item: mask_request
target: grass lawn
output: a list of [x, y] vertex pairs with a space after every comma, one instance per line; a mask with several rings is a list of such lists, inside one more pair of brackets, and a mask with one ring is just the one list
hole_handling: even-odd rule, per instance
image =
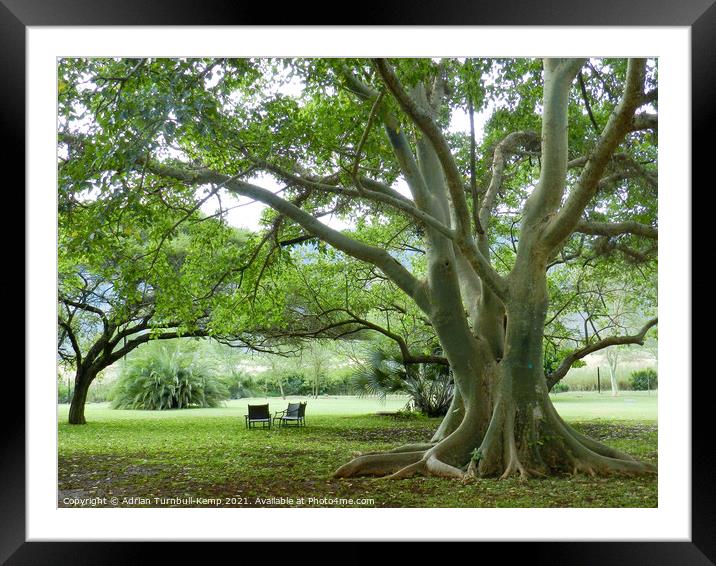
[[[466, 482], [434, 478], [416, 478], [394, 481], [364, 478], [334, 480], [330, 474], [356, 452], [388, 449], [404, 443], [429, 440], [440, 420], [425, 418], [398, 419], [374, 413], [401, 409], [406, 400], [395, 396], [384, 404], [375, 399], [348, 397], [309, 398], [304, 429], [244, 429], [246, 404], [266, 402], [266, 398], [230, 401], [223, 408], [164, 411], [112, 411], [107, 404], [87, 404], [87, 426], [67, 425], [67, 405], [59, 405], [59, 491], [58, 506], [91, 506], [80, 500], [102, 496], [108, 502], [93, 506], [144, 507], [246, 506], [258, 507], [657, 507], [657, 478], [596, 478], [573, 476], [525, 481], [486, 479]], [[609, 394], [570, 392], [551, 396], [559, 413], [580, 431], [646, 461], [657, 463], [657, 394], [627, 392], [613, 399]], [[275, 397], [268, 400], [272, 411], [284, 409], [288, 401]]]

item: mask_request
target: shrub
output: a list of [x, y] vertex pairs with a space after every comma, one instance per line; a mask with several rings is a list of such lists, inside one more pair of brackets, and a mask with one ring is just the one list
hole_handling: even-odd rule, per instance
[[150, 349], [132, 359], [122, 372], [112, 392], [112, 407], [116, 409], [133, 409], [156, 410], [195, 407], [217, 407], [225, 399], [229, 397], [229, 390], [219, 379], [209, 374], [207, 370], [195, 361], [193, 355], [180, 352], [178, 348], [170, 349], [164, 345], [161, 349]]
[[404, 393], [410, 396], [410, 404], [412, 408], [430, 417], [443, 416], [447, 413], [454, 391], [454, 383], [449, 368], [439, 364], [414, 364], [407, 366], [402, 363], [399, 354], [389, 353], [382, 349], [377, 348], [370, 351], [361, 369], [355, 372], [352, 377], [353, 388], [360, 395], [377, 395], [384, 399], [388, 394]]
[[658, 385], [657, 372], [651, 368], [646, 368], [648, 369], [639, 370], [632, 372], [629, 381], [630, 389], [640, 391], [650, 389], [656, 389]]
[[551, 392], [556, 394], [557, 393], [561, 393], [570, 391], [569, 390], [569, 386], [561, 381], [559, 382], [558, 382], [552, 387]]
[[423, 413], [413, 410], [408, 406], [395, 412], [393, 418], [400, 420], [413, 420], [421, 418], [425, 418], [424, 417]]
[[72, 390], [70, 385], [63, 379], [58, 379], [58, 392], [57, 390], [58, 403], [70, 403], [72, 396]]
[[233, 399], [237, 399], [257, 396], [259, 390], [259, 386], [254, 381], [252, 377], [240, 370], [233, 370], [228, 376], [224, 376], [221, 380], [227, 389], [228, 391], [229, 398]]

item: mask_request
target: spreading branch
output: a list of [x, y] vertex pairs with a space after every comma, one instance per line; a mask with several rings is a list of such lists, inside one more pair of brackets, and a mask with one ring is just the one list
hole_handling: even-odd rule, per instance
[[559, 211], [549, 222], [545, 230], [543, 239], [548, 247], [555, 248], [573, 232], [585, 208], [596, 192], [603, 173], [615, 150], [630, 128], [634, 112], [642, 102], [646, 59], [630, 59], [628, 63], [626, 83], [624, 92], [602, 133], [581, 173], [576, 185]]
[[564, 359], [555, 371], [546, 376], [548, 388], [550, 389], [559, 381], [564, 377], [575, 362], [594, 352], [604, 349], [611, 346], [635, 344], [643, 345], [645, 336], [650, 329], [657, 324], [658, 319], [654, 318], [647, 322], [637, 334], [625, 336], [614, 336], [602, 339], [581, 349], [575, 350], [564, 358]]
[[204, 168], [190, 170], [164, 164], [154, 163], [149, 166], [155, 174], [174, 179], [190, 184], [224, 184], [227, 190], [238, 195], [249, 197], [267, 205], [288, 217], [301, 226], [308, 232], [317, 236], [337, 249], [353, 257], [377, 266], [400, 288], [415, 300], [420, 308], [429, 311], [431, 307], [424, 286], [401, 264], [384, 249], [363, 243], [329, 227], [299, 207], [268, 190], [253, 184]]
[[629, 221], [614, 223], [580, 220], [575, 229], [575, 232], [591, 235], [595, 235], [611, 237], [627, 234], [632, 234], [655, 240], [658, 239], [658, 229], [651, 226], [633, 221]]

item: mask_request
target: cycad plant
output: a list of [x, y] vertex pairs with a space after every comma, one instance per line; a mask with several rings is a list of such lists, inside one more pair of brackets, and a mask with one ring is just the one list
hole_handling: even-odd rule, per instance
[[179, 409], [191, 407], [216, 407], [229, 397], [229, 391], [221, 381], [212, 375], [194, 359], [194, 355], [181, 352], [178, 347], [171, 348], [163, 345], [159, 348], [149, 348], [128, 362], [126, 368], [122, 371], [112, 394], [112, 407], [116, 409], [137, 409], [150, 410]]
[[454, 391], [454, 382], [449, 368], [439, 364], [403, 364], [399, 355], [379, 347], [369, 350], [361, 368], [351, 376], [351, 384], [359, 395], [376, 395], [383, 399], [389, 394], [407, 394], [410, 398], [409, 405], [425, 415], [433, 417], [445, 415], [449, 407]]

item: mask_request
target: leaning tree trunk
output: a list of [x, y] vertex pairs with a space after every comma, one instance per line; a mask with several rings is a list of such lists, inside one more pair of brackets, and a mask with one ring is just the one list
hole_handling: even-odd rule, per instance
[[86, 424], [85, 414], [84, 414], [89, 388], [96, 376], [97, 372], [80, 365], [76, 371], [73, 396], [70, 404], [68, 420], [69, 424]]
[[618, 354], [615, 352], [609, 352], [607, 355], [609, 366], [611, 386], [612, 392], [612, 396], [618, 396], [618, 385], [617, 376], [616, 372], [618, 364]]

